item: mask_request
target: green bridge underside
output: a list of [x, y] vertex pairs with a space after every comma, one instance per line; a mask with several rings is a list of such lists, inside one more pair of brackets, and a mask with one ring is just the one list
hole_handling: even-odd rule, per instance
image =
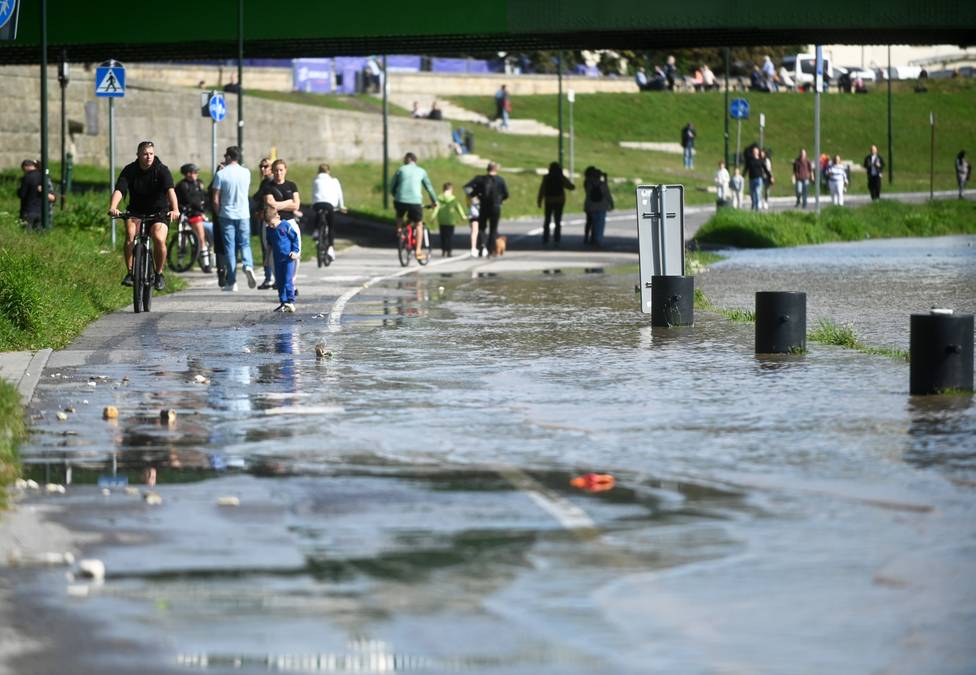
[[[749, 2], [742, 0], [602, 0], [492, 0], [472, 2], [433, 0], [417, 3], [370, 0], [351, 2], [332, 0], [280, 1], [244, 0], [245, 58], [355, 54], [472, 52], [505, 50], [605, 48], [638, 49], [702, 46], [835, 43], [922, 44], [947, 43], [968, 45], [976, 41], [976, 0], [819, 0], [813, 3]], [[126, 61], [237, 57], [238, 0], [173, 0], [166, 2], [92, 3], [75, 0], [48, 0], [48, 40], [51, 60], [65, 47], [72, 61], [99, 61], [110, 57]], [[22, 0], [17, 42], [0, 42], [0, 63], [31, 63], [40, 61], [40, 0]]]

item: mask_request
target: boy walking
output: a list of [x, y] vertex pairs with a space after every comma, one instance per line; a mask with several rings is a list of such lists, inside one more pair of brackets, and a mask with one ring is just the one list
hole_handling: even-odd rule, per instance
[[452, 257], [452, 242], [455, 231], [455, 227], [458, 222], [464, 222], [466, 215], [464, 209], [461, 204], [453, 193], [453, 184], [449, 182], [443, 184], [443, 192], [437, 199], [437, 204], [434, 215], [436, 217], [439, 228], [442, 257]]
[[277, 282], [280, 305], [273, 311], [278, 312], [295, 312], [295, 293], [294, 278], [300, 253], [300, 234], [296, 222], [289, 220], [282, 220], [276, 207], [267, 204], [264, 209], [264, 218], [267, 225], [267, 236], [272, 252], [274, 263], [274, 277]]

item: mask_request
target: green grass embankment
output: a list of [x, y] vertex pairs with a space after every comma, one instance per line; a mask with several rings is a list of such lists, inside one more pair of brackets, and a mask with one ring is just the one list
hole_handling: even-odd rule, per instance
[[958, 234], [976, 234], [976, 203], [971, 201], [949, 200], [913, 204], [882, 200], [859, 207], [827, 207], [818, 219], [812, 211], [756, 212], [742, 210], [722, 209], [695, 233], [694, 240], [700, 244], [755, 248], [785, 247], [833, 242], [855, 241], [873, 238], [922, 237]]
[[18, 465], [17, 444], [26, 437], [26, 431], [23, 413], [18, 392], [14, 386], [0, 379], [0, 510], [6, 505], [6, 486], [12, 482], [18, 474]]
[[[711, 186], [716, 167], [724, 152], [725, 92], [682, 94], [649, 92], [629, 94], [577, 94], [573, 110], [577, 172], [590, 163], [601, 167], [612, 177], [640, 177], [647, 182], [682, 182], [689, 188], [685, 195], [690, 203], [711, 199], [696, 189]], [[892, 98], [894, 184], [885, 181], [884, 190], [927, 191], [929, 187], [930, 111], [936, 114], [935, 190], [952, 190], [956, 188], [953, 161], [958, 150], [976, 148], [976, 117], [971, 113], [976, 81], [971, 78], [929, 81], [927, 94], [915, 94], [912, 83], [896, 83]], [[748, 99], [752, 117], [742, 123], [742, 148], [759, 140], [759, 114], [766, 114], [765, 145], [773, 150], [774, 174], [778, 179], [771, 194], [791, 195], [791, 163], [803, 146], [813, 155], [813, 97], [807, 94], [732, 92], [731, 97]], [[822, 97], [821, 151], [841, 155], [843, 161], [859, 165], [873, 143], [878, 145], [887, 161], [887, 98], [883, 87], [873, 87], [868, 95], [830, 94]], [[477, 153], [511, 166], [546, 166], [558, 153], [558, 138], [514, 137], [474, 127]], [[680, 130], [690, 120], [697, 129], [695, 170], [684, 170], [681, 155], [619, 148], [619, 141], [679, 142]], [[513, 96], [513, 117], [534, 119], [557, 128], [558, 124], [556, 95]], [[457, 96], [450, 99], [458, 104], [491, 117], [494, 113], [494, 99], [490, 97]], [[855, 172], [850, 190], [855, 193], [867, 193], [865, 173]], [[735, 149], [736, 123], [730, 120], [730, 153]], [[568, 128], [568, 110], [564, 103], [564, 125]]]

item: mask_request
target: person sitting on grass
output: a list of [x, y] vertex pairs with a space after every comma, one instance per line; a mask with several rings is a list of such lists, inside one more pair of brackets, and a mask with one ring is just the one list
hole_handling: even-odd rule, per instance
[[277, 286], [280, 304], [274, 311], [279, 312], [295, 312], [295, 296], [294, 277], [297, 267], [297, 262], [300, 256], [300, 234], [297, 225], [292, 220], [282, 220], [277, 208], [271, 205], [266, 205], [264, 209], [264, 218], [267, 225], [267, 236], [271, 245], [274, 264], [274, 277], [277, 281]]

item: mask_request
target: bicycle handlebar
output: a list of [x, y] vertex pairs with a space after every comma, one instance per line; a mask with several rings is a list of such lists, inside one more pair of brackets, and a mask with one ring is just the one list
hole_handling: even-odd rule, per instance
[[164, 219], [167, 223], [169, 220], [169, 216], [168, 211], [165, 211], [153, 214], [142, 214], [133, 212], [121, 211], [118, 216], [109, 216], [114, 219], [132, 219], [145, 220]]

